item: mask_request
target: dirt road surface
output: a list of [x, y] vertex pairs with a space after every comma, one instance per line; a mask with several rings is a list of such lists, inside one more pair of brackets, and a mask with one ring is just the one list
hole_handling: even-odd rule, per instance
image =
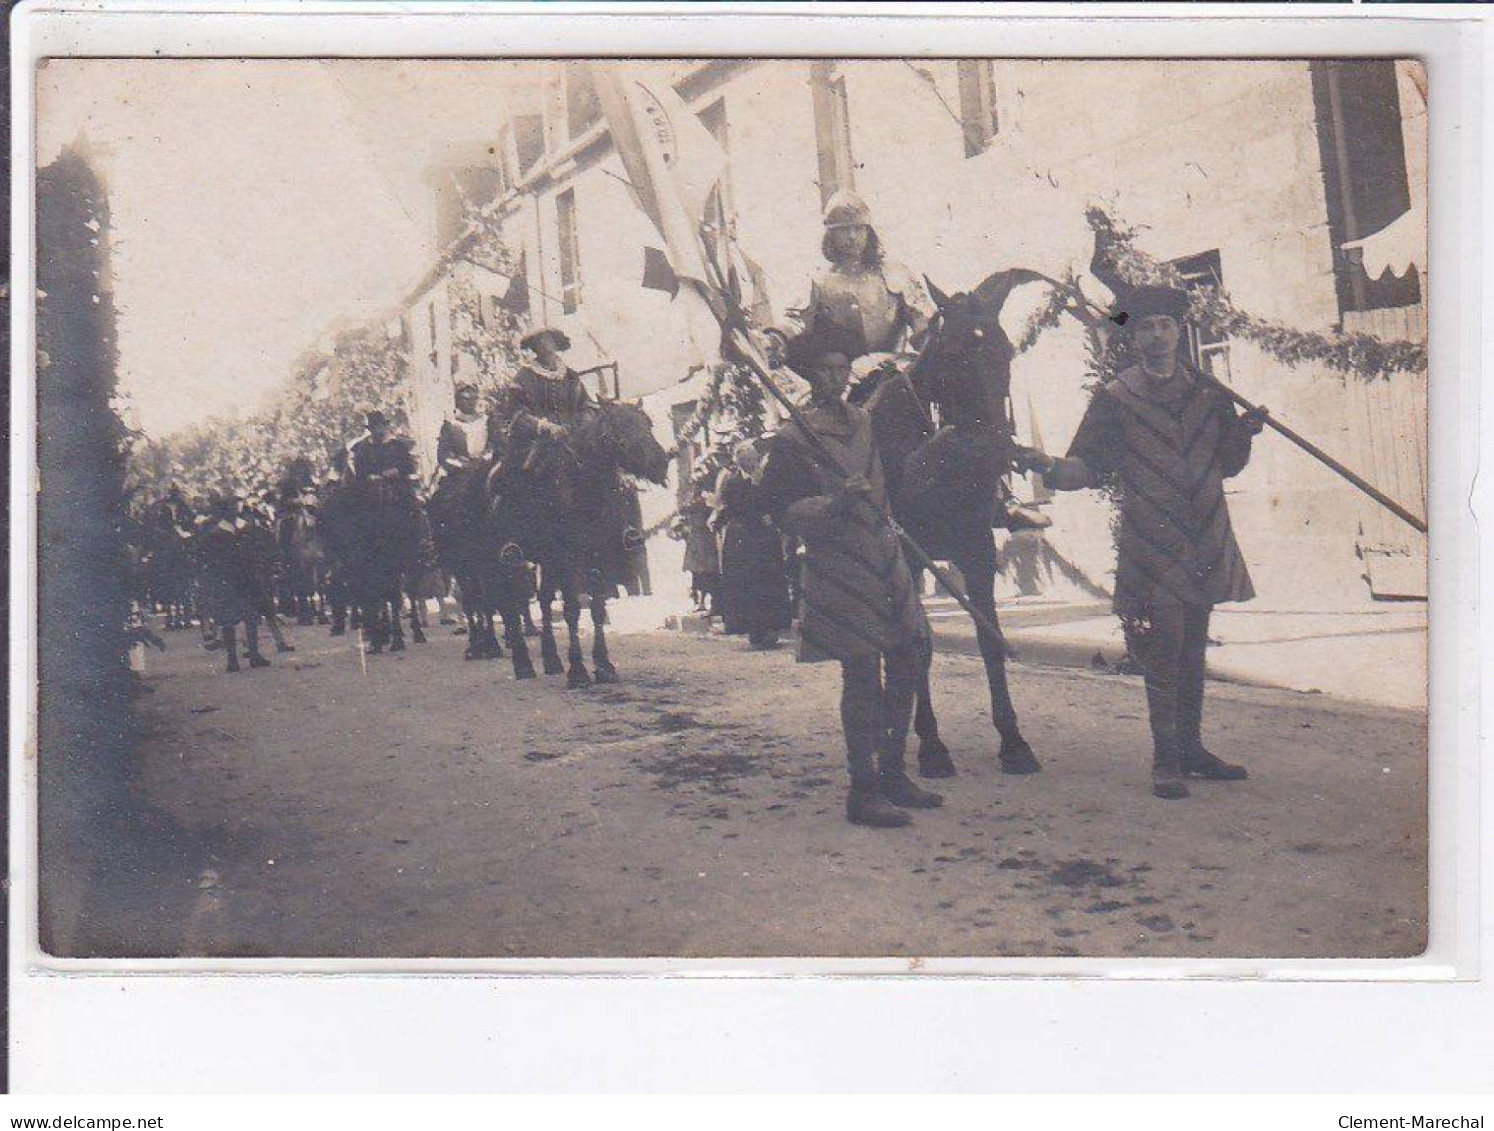
[[562, 676], [515, 683], [508, 662], [462, 662], [462, 639], [437, 628], [430, 644], [360, 664], [351, 642], [305, 627], [272, 668], [231, 675], [187, 633], [173, 634], [166, 655], [152, 655], [141, 704], [150, 737], [136, 755], [137, 841], [92, 875], [56, 885], [45, 915], [52, 944], [63, 954], [290, 956], [993, 956], [1382, 957], [1418, 954], [1426, 935], [1425, 720], [1312, 695], [1210, 684], [1205, 732], [1214, 751], [1251, 768], [1247, 783], [1196, 783], [1191, 800], [1164, 803], [1149, 795], [1149, 743], [1142, 688], [1135, 678], [1016, 664], [1013, 693], [1045, 772], [1026, 779], [999, 774], [979, 660], [956, 654], [936, 658], [935, 700], [961, 776], [939, 784], [947, 803], [903, 830], [871, 831], [844, 821], [845, 774], [835, 665], [796, 665], [790, 651], [750, 652], [736, 639], [656, 633], [615, 638], [622, 684], [567, 692]]

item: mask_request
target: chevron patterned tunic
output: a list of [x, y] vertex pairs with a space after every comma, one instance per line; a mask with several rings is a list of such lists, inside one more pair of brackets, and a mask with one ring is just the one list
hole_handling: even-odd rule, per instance
[[1255, 592], [1233, 533], [1222, 481], [1241, 472], [1250, 456], [1251, 434], [1226, 396], [1185, 370], [1168, 383], [1153, 382], [1138, 365], [1122, 373], [1094, 396], [1068, 453], [1082, 460], [1094, 477], [1118, 472], [1123, 488], [1114, 606], [1122, 617], [1145, 616], [1157, 598], [1194, 606], [1249, 600]]
[[[883, 654], [927, 646], [930, 630], [897, 536], [885, 523], [863, 514], [851, 516], [834, 513], [832, 502], [838, 492], [838, 480], [819, 466], [797, 424], [785, 424], [775, 435], [761, 486], [780, 530], [803, 538], [806, 551], [802, 590], [801, 663], [833, 659], [845, 662], [874, 661]], [[803, 411], [804, 418], [846, 474], [862, 474], [871, 482], [876, 506], [886, 507], [885, 481], [868, 414], [856, 406], [843, 405], [830, 409], [814, 405]], [[795, 507], [808, 499], [816, 502], [811, 508]]]

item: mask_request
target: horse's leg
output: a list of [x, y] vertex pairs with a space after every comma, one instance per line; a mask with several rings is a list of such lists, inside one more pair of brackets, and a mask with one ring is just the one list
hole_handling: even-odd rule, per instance
[[584, 654], [580, 640], [580, 581], [573, 577], [567, 577], [562, 586], [563, 612], [568, 634], [568, 674], [567, 685], [571, 690], [589, 686], [592, 680], [584, 662]]
[[535, 590], [533, 595], [538, 598], [538, 585], [534, 583], [533, 572], [526, 566], [515, 581], [517, 588], [525, 634], [530, 637], [540, 636], [540, 630], [534, 623], [531, 606], [531, 589]]
[[240, 665], [237, 652], [236, 633], [236, 626], [231, 622], [220, 627], [220, 633], [222, 644], [227, 656], [227, 671], [231, 673], [240, 671]]
[[1001, 737], [999, 756], [1002, 772], [1014, 774], [1037, 773], [1041, 767], [1019, 728], [1015, 709], [1011, 699], [1005, 667], [1008, 646], [1001, 632], [994, 598], [995, 569], [986, 563], [957, 563], [964, 578], [968, 594], [975, 606], [989, 621], [995, 632], [991, 634], [977, 627], [977, 638], [986, 671], [992, 706], [992, 720]]
[[245, 649], [251, 668], [267, 667], [271, 664], [260, 652], [258, 641], [258, 631], [260, 620], [260, 613], [248, 613], [244, 619], [245, 633]]
[[604, 628], [606, 621], [606, 597], [594, 594], [591, 598], [591, 612], [593, 627], [593, 647], [592, 651], [597, 683], [614, 683], [618, 681], [618, 672], [609, 657]]
[[387, 616], [391, 638], [390, 652], [398, 652], [405, 650], [406, 645], [402, 622], [404, 599], [402, 586], [396, 581], [392, 589], [381, 602], [380, 617]]
[[956, 769], [946, 745], [939, 736], [937, 719], [932, 705], [931, 674], [933, 648], [931, 640], [920, 658], [913, 720], [915, 732], [919, 738], [918, 763], [920, 776], [927, 778], [946, 778], [955, 776]]
[[273, 602], [271, 602], [269, 612], [266, 617], [277, 653], [295, 652], [294, 646], [286, 641], [279, 621], [273, 610]]
[[368, 652], [372, 655], [382, 654], [387, 640], [387, 626], [378, 616], [379, 604], [361, 599], [354, 602], [352, 615], [355, 629], [360, 627], [368, 642]]
[[521, 609], [524, 598], [522, 588], [508, 593], [500, 583], [498, 596], [505, 634], [512, 656], [515, 679], [533, 679], [536, 674], [527, 646]]
[[565, 667], [560, 658], [554, 635], [553, 612], [553, 603], [554, 591], [547, 571], [542, 572], [537, 594], [541, 615], [541, 648], [543, 668], [546, 674], [559, 674], [565, 671]]
[[469, 660], [483, 658], [483, 644], [480, 629], [484, 606], [476, 582], [469, 576], [464, 575], [460, 583], [462, 612], [467, 626], [467, 644], [464, 654], [464, 659]]
[[310, 626], [313, 622], [309, 582], [306, 569], [298, 564], [292, 564], [290, 583], [293, 601], [292, 612], [299, 626]]
[[411, 638], [414, 643], [423, 644], [428, 641], [424, 631], [423, 618], [421, 607], [423, 599], [417, 598], [413, 592], [408, 595], [410, 603], [410, 618]]

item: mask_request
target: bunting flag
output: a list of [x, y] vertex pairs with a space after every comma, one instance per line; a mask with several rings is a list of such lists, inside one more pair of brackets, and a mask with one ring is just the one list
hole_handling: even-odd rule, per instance
[[527, 278], [521, 274], [516, 274], [510, 278], [504, 294], [499, 300], [499, 306], [517, 316], [524, 316], [530, 314], [531, 306]]
[[698, 234], [711, 193], [726, 169], [726, 154], [716, 140], [663, 77], [620, 63], [592, 63], [594, 82], [608, 126], [638, 203], [665, 240], [664, 251], [677, 277], [705, 285], [707, 278]]
[[657, 290], [669, 294], [672, 298], [677, 295], [680, 285], [680, 280], [663, 251], [655, 247], [645, 246], [643, 250], [644, 258], [642, 285], [645, 289]]
[[613, 142], [625, 169], [633, 198], [661, 235], [664, 249], [645, 249], [645, 286], [670, 292], [685, 307], [682, 311], [687, 331], [697, 350], [697, 364], [712, 364], [719, 359], [719, 313], [721, 301], [710, 284], [700, 234], [710, 199], [726, 168], [727, 156], [717, 141], [662, 76], [624, 63], [591, 63], [594, 84]]

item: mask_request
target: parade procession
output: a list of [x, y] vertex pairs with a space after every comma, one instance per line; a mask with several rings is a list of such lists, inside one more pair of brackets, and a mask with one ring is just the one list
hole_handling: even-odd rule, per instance
[[[469, 151], [411, 175], [435, 216], [434, 257], [390, 259], [400, 297], [329, 305], [325, 330], [248, 402], [225, 373], [261, 346], [230, 341], [234, 325], [278, 326], [267, 296], [209, 316], [222, 353], [142, 376], [144, 302], [123, 297], [141, 248], [110, 239], [139, 216], [126, 159], [74, 139], [42, 170], [42, 481], [67, 491], [89, 459], [117, 477], [116, 518], [73, 536], [42, 493], [43, 545], [94, 545], [87, 563], [42, 572], [42, 641], [99, 612], [89, 648], [112, 653], [121, 723], [89, 723], [122, 748], [103, 766], [43, 754], [43, 822], [55, 816], [49, 938], [58, 953], [629, 955], [875, 954], [1397, 956], [1426, 944], [1426, 609], [1425, 76], [1405, 60], [1191, 63], [1197, 98], [1175, 98], [1184, 65], [946, 60], [812, 61], [505, 63], [501, 85], [474, 64], [430, 65], [431, 97], [492, 102]], [[93, 819], [136, 838], [128, 879], [103, 896], [75, 876], [66, 828]], [[118, 424], [46, 404], [48, 374], [90, 388], [95, 357], [123, 359]], [[378, 135], [376, 65], [341, 86], [358, 138]], [[90, 909], [170, 875], [177, 892], [144, 920]], [[370, 248], [316, 248], [365, 276], [378, 258]]]

